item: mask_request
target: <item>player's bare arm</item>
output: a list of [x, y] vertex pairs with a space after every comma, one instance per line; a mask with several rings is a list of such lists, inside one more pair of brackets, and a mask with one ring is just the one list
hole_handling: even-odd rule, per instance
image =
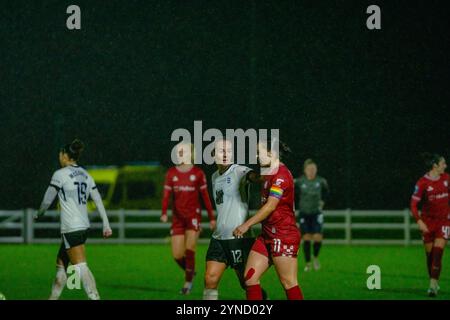
[[258, 223], [259, 223], [265, 219], [274, 211], [277, 206], [279, 202], [279, 199], [275, 197], [270, 196], [265, 204], [260, 208], [256, 214], [249, 219], [243, 224], [235, 229], [233, 233], [236, 237], [240, 237], [244, 235], [248, 230], [250, 227]]
[[264, 178], [258, 173], [254, 171], [249, 171], [251, 172], [248, 172], [246, 177], [248, 182], [255, 183], [260, 183], [264, 181]]

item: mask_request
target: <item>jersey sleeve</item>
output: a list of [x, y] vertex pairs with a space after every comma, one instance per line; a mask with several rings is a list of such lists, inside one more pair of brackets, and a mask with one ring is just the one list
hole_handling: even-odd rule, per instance
[[211, 220], [215, 220], [213, 209], [210, 199], [207, 187], [207, 183], [206, 176], [202, 170], [199, 170], [198, 177], [199, 175], [198, 184], [198, 185], [203, 202], [209, 218]]
[[58, 192], [63, 186], [64, 182], [64, 177], [61, 171], [59, 170], [53, 174], [53, 175], [50, 182], [50, 186], [54, 187]]
[[324, 202], [328, 201], [330, 193], [330, 189], [327, 180], [325, 178], [321, 178], [322, 194], [322, 199]]
[[172, 193], [172, 175], [170, 169], [166, 174], [163, 191], [162, 204], [162, 216], [167, 215], [167, 211], [169, 206], [171, 191]]
[[416, 183], [413, 194], [412, 193], [411, 199], [418, 201], [418, 202], [422, 200], [423, 195], [424, 191], [424, 186], [422, 182], [420, 181]]
[[277, 175], [273, 181], [269, 191], [269, 197], [271, 196], [277, 198], [277, 199], [281, 199], [286, 190], [290, 187], [290, 183], [289, 182], [288, 177], [287, 177], [283, 175]]
[[88, 175], [88, 179], [89, 189], [90, 191], [98, 189], [97, 188], [96, 184], [95, 182], [91, 175]]
[[239, 181], [243, 178], [246, 177], [249, 172], [254, 171], [250, 168], [245, 166], [237, 166], [235, 170], [235, 172], [236, 176]]
[[198, 173], [198, 180], [197, 178], [198, 183], [198, 187], [200, 190], [207, 189], [207, 181], [206, 176], [202, 170], [199, 170]]
[[411, 197], [410, 208], [412, 215], [417, 222], [420, 218], [418, 206], [418, 204], [422, 199], [425, 188], [424, 189], [424, 184], [420, 181], [418, 181], [415, 186], [414, 191]]
[[171, 170], [168, 170], [165, 177], [164, 185], [164, 189], [167, 190], [172, 191], [173, 185], [172, 177], [172, 173]]

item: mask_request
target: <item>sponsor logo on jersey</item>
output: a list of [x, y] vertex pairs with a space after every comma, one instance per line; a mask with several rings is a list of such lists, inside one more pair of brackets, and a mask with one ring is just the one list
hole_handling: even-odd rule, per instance
[[275, 185], [280, 186], [281, 186], [281, 185], [284, 181], [285, 180], [280, 178], [276, 180]]
[[175, 186], [174, 189], [174, 191], [178, 192], [179, 191], [189, 191], [189, 192], [197, 190], [194, 188], [196, 187], [188, 186]]
[[440, 194], [436, 195], [435, 199], [436, 198], [437, 199], [448, 198], [448, 193], [444, 193]]

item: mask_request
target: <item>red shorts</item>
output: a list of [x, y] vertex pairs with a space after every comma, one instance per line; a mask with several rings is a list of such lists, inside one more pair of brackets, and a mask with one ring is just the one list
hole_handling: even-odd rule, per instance
[[422, 233], [422, 237], [424, 242], [426, 243], [433, 242], [434, 240], [438, 238], [442, 238], [448, 240], [450, 239], [450, 221], [440, 220], [423, 220], [424, 222], [427, 226], [430, 232], [426, 233]]
[[201, 217], [197, 215], [196, 216], [184, 217], [179, 217], [174, 215], [172, 219], [172, 225], [171, 230], [170, 232], [171, 236], [178, 235], [184, 235], [187, 230], [191, 230], [198, 231], [200, 230], [200, 227]]
[[282, 256], [287, 257], [292, 257], [296, 258], [300, 244], [300, 238], [296, 239], [276, 239], [278, 238], [270, 239], [266, 239], [260, 236], [255, 240], [251, 250], [255, 251], [269, 258]]

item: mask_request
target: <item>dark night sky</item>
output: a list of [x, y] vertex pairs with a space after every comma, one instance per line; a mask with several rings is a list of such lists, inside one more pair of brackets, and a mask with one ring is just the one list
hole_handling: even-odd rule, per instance
[[[441, 2], [381, 1], [117, 1], [39, 1], [2, 1], [0, 22], [1, 54], [0, 65], [1, 177], [0, 209], [38, 207], [52, 172], [57, 168], [57, 147], [78, 136], [88, 144], [81, 164], [119, 164], [129, 161], [158, 160], [169, 166], [171, 146], [170, 133], [177, 128], [193, 129], [193, 120], [203, 120], [204, 128], [280, 128], [282, 137], [296, 153], [287, 163], [297, 173], [305, 157], [312, 157], [318, 161], [321, 174], [328, 179], [332, 189], [331, 208], [401, 209], [407, 206], [415, 180], [423, 174], [419, 154], [424, 151], [436, 151], [448, 156], [449, 146], [450, 63], [448, 50], [450, 23], [450, 11]], [[66, 7], [77, 3], [82, 9], [82, 31], [66, 30]], [[382, 11], [382, 30], [370, 31], [366, 28], [366, 7], [371, 4], [379, 4]], [[213, 168], [204, 167], [209, 175]]]

